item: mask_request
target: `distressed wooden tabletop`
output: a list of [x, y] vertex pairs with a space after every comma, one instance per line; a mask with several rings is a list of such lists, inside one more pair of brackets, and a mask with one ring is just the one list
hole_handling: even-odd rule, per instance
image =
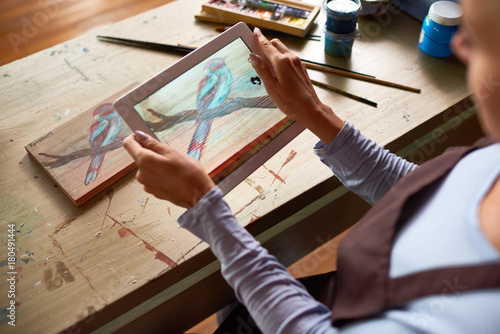
[[[148, 323], [171, 333], [188, 327], [179, 323], [198, 320], [195, 309], [210, 309], [210, 302], [216, 305], [217, 284], [213, 283], [213, 290], [204, 288], [203, 280], [217, 273], [219, 266], [203, 242], [178, 226], [176, 220], [184, 210], [146, 194], [131, 173], [80, 207], [76, 207], [28, 155], [23, 147], [116, 92], [135, 82], [142, 82], [180, 58], [176, 55], [98, 42], [96, 34], [173, 44], [200, 45], [217, 35], [214, 24], [196, 22], [194, 16], [201, 7], [201, 0], [179, 0], [0, 67], [0, 231], [2, 280], [0, 284], [0, 332], [5, 333], [40, 333], [92, 331], [109, 332], [125, 328], [150, 328], [139, 324]], [[323, 42], [287, 37], [282, 41], [303, 58], [344, 67], [423, 90], [419, 94], [310, 70], [311, 77], [377, 102], [378, 109], [317, 87], [320, 98], [331, 105], [335, 112], [380, 144], [392, 143], [431, 119], [439, 118], [443, 123], [450, 120], [454, 109], [461, 110], [468, 103], [464, 68], [455, 58], [439, 59], [424, 55], [417, 47], [421, 23], [394, 9], [379, 19], [360, 18], [360, 38], [356, 39], [352, 55], [348, 60], [325, 56]], [[312, 148], [318, 139], [306, 130], [225, 197], [242, 226], [254, 226], [265, 220], [264, 227], [255, 229], [263, 243], [288, 228], [282, 216], [273, 226], [272, 215], [288, 203], [302, 196], [300, 204], [287, 211], [295, 225], [306, 212], [302, 210], [318, 198], [304, 196], [333, 176], [313, 154]], [[311, 33], [321, 35], [325, 18], [321, 12]], [[15, 306], [15, 328], [8, 324], [12, 301]], [[9, 244], [15, 254], [15, 264], [9, 265]]]

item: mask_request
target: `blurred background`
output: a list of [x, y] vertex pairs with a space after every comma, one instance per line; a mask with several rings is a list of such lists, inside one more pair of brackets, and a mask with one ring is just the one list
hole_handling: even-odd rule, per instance
[[162, 5], [174, 0], [0, 0], [0, 66], [76, 37], [91, 30], [116, 22]]

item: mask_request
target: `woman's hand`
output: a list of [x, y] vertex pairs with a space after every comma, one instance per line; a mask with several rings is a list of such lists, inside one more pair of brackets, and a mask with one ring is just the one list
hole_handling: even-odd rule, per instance
[[136, 175], [137, 181], [144, 185], [144, 190], [158, 198], [169, 201], [176, 205], [190, 209], [209, 191], [216, 185], [204, 170], [197, 160], [186, 154], [184, 154], [169, 146], [163, 144], [142, 132], [136, 131], [135, 135], [131, 135], [126, 138], [122, 144], [135, 161], [139, 169]]
[[306, 68], [298, 56], [294, 55], [279, 39], [268, 40], [257, 27], [254, 31], [254, 38], [257, 42], [265, 59], [255, 54], [250, 54], [250, 59], [257, 73], [263, 81], [267, 92], [279, 109], [288, 116], [311, 130], [326, 144], [333, 140], [345, 123], [334, 114], [331, 108], [321, 102], [316, 93], [309, 78]]

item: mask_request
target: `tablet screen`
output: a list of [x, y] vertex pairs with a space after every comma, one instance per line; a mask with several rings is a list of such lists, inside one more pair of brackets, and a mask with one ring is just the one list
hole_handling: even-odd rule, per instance
[[252, 154], [291, 123], [276, 107], [267, 94], [263, 84], [249, 61], [250, 50], [241, 38], [238, 38], [202, 61], [138, 103], [133, 107], [161, 141], [191, 155], [200, 162], [211, 176], [218, 175], [236, 161]]

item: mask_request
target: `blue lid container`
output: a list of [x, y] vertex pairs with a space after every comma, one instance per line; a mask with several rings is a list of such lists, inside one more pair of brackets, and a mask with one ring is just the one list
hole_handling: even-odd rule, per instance
[[355, 30], [360, 10], [361, 10], [361, 4], [360, 0], [326, 0], [325, 5], [326, 14], [327, 14], [326, 26], [329, 31], [336, 34], [342, 34], [351, 33]]
[[324, 28], [325, 40], [325, 52], [330, 55], [335, 56], [341, 56], [346, 57], [351, 55], [353, 44], [357, 33], [357, 29], [350, 33], [344, 34], [337, 34], [332, 32], [326, 27]]
[[450, 43], [453, 36], [462, 20], [462, 9], [458, 4], [450, 1], [438, 1], [431, 5], [428, 14], [424, 20], [419, 40], [419, 45], [420, 49], [431, 56], [440, 57], [447, 57], [451, 55]]

